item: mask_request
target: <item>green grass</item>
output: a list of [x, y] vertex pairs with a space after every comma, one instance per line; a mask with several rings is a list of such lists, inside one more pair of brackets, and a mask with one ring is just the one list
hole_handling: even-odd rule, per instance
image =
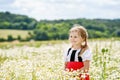
[[0, 42], [0, 48], [8, 48], [16, 46], [27, 46], [25, 45], [29, 46], [40, 47], [42, 45], [50, 45], [57, 44], [68, 43], [68, 41], [66, 40], [51, 40], [47, 41], [34, 41], [20, 42], [13, 42], [15, 41], [11, 42]]
[[29, 36], [28, 32], [32, 31], [30, 30], [16, 30], [4, 29], [0, 29], [0, 38], [8, 39], [7, 38], [8, 35], [12, 35], [13, 38], [17, 38], [19, 34], [21, 37], [22, 39], [23, 37], [23, 39], [27, 37], [28, 36]]

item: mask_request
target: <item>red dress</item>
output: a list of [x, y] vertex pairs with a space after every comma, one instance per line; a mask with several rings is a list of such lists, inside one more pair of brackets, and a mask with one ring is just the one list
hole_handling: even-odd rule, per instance
[[[72, 71], [78, 70], [84, 66], [83, 62], [67, 62], [66, 67], [67, 70]], [[88, 74], [85, 74], [85, 78], [82, 78], [82, 74], [80, 74], [80, 80], [90, 80], [90, 79]]]
[[[65, 68], [65, 69], [69, 71], [73, 71], [81, 69], [83, 66], [84, 68], [83, 60], [82, 62], [82, 57], [80, 57], [78, 56], [80, 52], [80, 49], [79, 51], [77, 50], [73, 50], [70, 48], [67, 53], [67, 57], [65, 58], [67, 58], [66, 63], [67, 61]], [[90, 80], [89, 76], [90, 75], [86, 74], [84, 76], [84, 78], [81, 77], [83, 76], [81, 73], [80, 76], [80, 80]], [[76, 58], [76, 56], [77, 56], [77, 57]]]

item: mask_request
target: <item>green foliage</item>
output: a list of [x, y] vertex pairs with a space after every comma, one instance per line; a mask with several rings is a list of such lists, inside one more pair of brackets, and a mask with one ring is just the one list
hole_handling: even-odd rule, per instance
[[11, 36], [13, 35], [8, 35], [8, 41], [13, 41], [15, 39]]
[[117, 37], [120, 37], [120, 29], [116, 29], [118, 30], [114, 31], [113, 35]]
[[[20, 15], [12, 14], [9, 12], [0, 12], [0, 29], [12, 29], [29, 30], [33, 30], [33, 33], [29, 33], [29, 37], [28, 35], [25, 40], [32, 40], [30, 39], [39, 40], [47, 40], [68, 39], [68, 36], [69, 30], [73, 25], [74, 24], [79, 24], [83, 26], [87, 29], [89, 34], [89, 38], [107, 38], [116, 37], [120, 37], [120, 28], [119, 30], [120, 24], [120, 19], [90, 19], [80, 18], [82, 19], [76, 19], [62, 20], [64, 19], [58, 20], [46, 20], [36, 21], [35, 19], [31, 18], [28, 17], [24, 15]], [[0, 41], [4, 40], [4, 38], [2, 39], [0, 39]]]
[[0, 29], [16, 29], [25, 30], [29, 30], [34, 29], [37, 23], [37, 21], [35, 19], [31, 18], [28, 17], [24, 15], [20, 15], [12, 14], [9, 12], [0, 12]]
[[21, 41], [21, 39], [22, 39], [20, 35], [18, 35], [17, 39]]
[[0, 42], [2, 42], [6, 40], [7, 39], [1, 38], [0, 37]]
[[[112, 20], [102, 19], [73, 19], [69, 20], [55, 20], [51, 21], [45, 20], [38, 22], [36, 29], [34, 30], [34, 34], [35, 34], [34, 38], [37, 39], [38, 35], [39, 36], [43, 34], [37, 34], [43, 31], [45, 34], [46, 32], [46, 34], [48, 38], [48, 40], [51, 39], [67, 39], [68, 37], [69, 30], [73, 25], [74, 24], [79, 24], [83, 26], [87, 29], [89, 34], [89, 38], [106, 38], [115, 37], [119, 37], [120, 34], [118, 33], [120, 33], [119, 28], [120, 24], [120, 20], [119, 19], [115, 20], [117, 19]], [[43, 39], [44, 37], [42, 36], [41, 38]], [[39, 38], [38, 40], [40, 40]]]
[[4, 61], [8, 59], [8, 57], [4, 56], [5, 57], [1, 56], [0, 57], [0, 67], [1, 65]]

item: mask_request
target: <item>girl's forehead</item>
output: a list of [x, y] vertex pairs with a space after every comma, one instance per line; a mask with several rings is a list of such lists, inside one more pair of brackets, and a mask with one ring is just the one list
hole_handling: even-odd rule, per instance
[[73, 31], [68, 34], [72, 35], [80, 35], [78, 32], [74, 31]]
[[79, 33], [79, 31], [77, 30], [70, 30], [70, 33]]

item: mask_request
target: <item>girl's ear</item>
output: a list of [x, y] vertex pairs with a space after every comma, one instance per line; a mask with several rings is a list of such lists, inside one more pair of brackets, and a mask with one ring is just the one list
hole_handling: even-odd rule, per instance
[[83, 46], [85, 46], [85, 41], [84, 41], [80, 44]]

